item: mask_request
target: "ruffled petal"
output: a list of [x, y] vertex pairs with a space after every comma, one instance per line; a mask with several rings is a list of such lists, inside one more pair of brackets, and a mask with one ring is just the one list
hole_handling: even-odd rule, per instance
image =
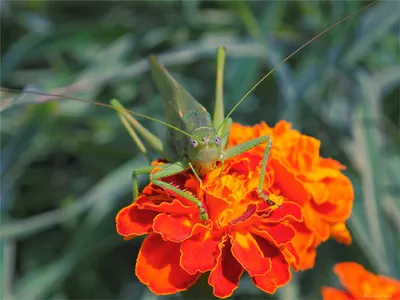
[[291, 241], [295, 235], [295, 232], [293, 228], [289, 226], [282, 224], [278, 223], [276, 224], [262, 224], [255, 227], [251, 229], [253, 233], [264, 238], [268, 240], [272, 243], [279, 247]]
[[137, 260], [135, 274], [143, 284], [147, 285], [152, 292], [158, 295], [164, 295], [171, 294], [188, 289], [192, 285], [194, 284], [200, 275], [200, 273], [193, 275], [189, 274], [179, 266], [180, 253], [179, 248], [181, 244], [165, 241], [163, 240], [160, 235], [154, 233], [145, 238], [141, 248]]
[[303, 220], [302, 210], [298, 203], [293, 202], [285, 201], [280, 209], [273, 209], [266, 220], [266, 222], [280, 222], [287, 219], [290, 220], [290, 219], [295, 221], [300, 222]]
[[252, 276], [258, 275], [262, 275], [268, 272], [271, 267], [271, 263], [269, 258], [265, 257], [256, 240], [251, 233], [244, 229], [242, 229], [231, 233], [232, 253], [233, 255], [246, 271]]
[[249, 204], [245, 212], [239, 217], [229, 222], [233, 225], [237, 225], [241, 223], [245, 224], [249, 223], [245, 221], [247, 221], [251, 222], [251, 218], [257, 210], [257, 205], [253, 204]]
[[369, 274], [364, 267], [354, 262], [343, 262], [335, 265], [334, 268], [334, 272], [339, 278], [341, 283], [353, 296], [361, 298], [364, 293], [361, 287], [361, 282], [363, 277], [367, 277]]
[[336, 223], [338, 224], [334, 224], [331, 228], [331, 237], [332, 237], [337, 241], [346, 245], [350, 245], [352, 241], [352, 239], [351, 235], [346, 226], [344, 223]]
[[185, 240], [180, 247], [181, 255], [180, 263], [183, 269], [187, 271], [190, 274], [194, 274], [197, 272], [203, 273], [212, 269], [216, 266], [217, 260], [220, 250], [218, 246], [221, 239], [221, 234], [213, 232], [208, 228], [201, 224], [195, 224], [191, 237]]
[[150, 232], [152, 228], [153, 219], [157, 216], [157, 212], [139, 209], [137, 205], [134, 203], [119, 211], [116, 217], [116, 226], [118, 234], [125, 237], [142, 235]]
[[300, 257], [298, 253], [292, 243], [287, 243], [281, 250], [286, 259], [294, 270], [297, 271], [299, 271], [300, 267]]
[[301, 205], [308, 201], [309, 197], [309, 194], [306, 189], [304, 185], [289, 168], [284, 162], [278, 159], [271, 159], [270, 165], [274, 170], [276, 179], [273, 185], [280, 189], [281, 192], [286, 198], [296, 202]]
[[291, 225], [295, 228], [296, 234], [294, 238], [293, 238], [291, 242], [297, 253], [299, 254], [300, 258], [299, 270], [304, 270], [312, 268], [314, 265], [316, 254], [315, 249], [317, 245], [314, 246], [314, 242], [316, 241], [315, 235], [306, 227], [304, 223], [294, 223]]
[[262, 248], [265, 256], [269, 256], [271, 260], [271, 268], [265, 275], [257, 276], [252, 277], [253, 282], [257, 287], [266, 292], [272, 294], [281, 286], [287, 283], [291, 279], [290, 267], [284, 256], [280, 250], [263, 239], [261, 238], [257, 238], [260, 248]]
[[165, 241], [179, 242], [183, 241], [191, 235], [192, 228], [194, 223], [189, 216], [179, 216], [162, 213], [161, 212], [154, 220], [153, 224], [153, 228], [154, 232], [159, 233]]
[[329, 237], [330, 235], [330, 231], [331, 227], [329, 223], [324, 220], [323, 216], [319, 214], [319, 213], [312, 209], [310, 205], [305, 205], [303, 208], [304, 218], [305, 224], [316, 236], [316, 237], [322, 241], [326, 241]]
[[354, 300], [356, 299], [346, 292], [332, 288], [328, 287], [323, 287], [322, 289], [321, 287], [321, 292], [323, 299], [324, 300]]
[[154, 211], [167, 213], [186, 214], [196, 213], [199, 214], [199, 210], [197, 206], [193, 205], [185, 205], [179, 200], [175, 199], [171, 202], [166, 202], [164, 197], [159, 197], [151, 196], [149, 200], [151, 200], [146, 202], [136, 201], [140, 209], [150, 210]]
[[231, 252], [231, 245], [229, 241], [228, 242], [225, 237], [219, 245], [220, 253], [217, 259], [217, 263], [216, 267], [212, 270], [209, 276], [208, 282], [213, 288], [213, 292], [216, 297], [225, 298], [231, 296], [234, 290], [238, 289], [238, 285], [243, 272], [243, 268], [239, 263], [234, 257]]
[[[381, 275], [376, 275], [366, 270], [363, 266], [353, 262], [343, 262], [335, 265], [334, 270], [343, 286], [347, 289], [346, 293], [350, 295], [355, 299], [384, 297], [390, 299], [400, 299], [400, 281]], [[328, 292], [333, 293], [331, 288]]]

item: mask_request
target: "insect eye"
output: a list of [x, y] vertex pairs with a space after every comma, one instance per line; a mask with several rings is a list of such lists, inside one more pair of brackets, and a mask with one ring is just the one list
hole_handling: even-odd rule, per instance
[[190, 141], [191, 146], [193, 147], [197, 147], [198, 143], [197, 141], [191, 138]]
[[221, 143], [221, 138], [218, 136], [215, 137], [215, 142], [218, 147]]

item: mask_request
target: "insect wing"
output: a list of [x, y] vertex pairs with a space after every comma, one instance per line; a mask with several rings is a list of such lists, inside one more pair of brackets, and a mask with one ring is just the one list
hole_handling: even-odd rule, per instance
[[176, 115], [174, 117], [181, 117], [188, 112], [194, 110], [199, 110], [206, 111], [206, 109], [184, 88], [178, 83], [166, 69], [158, 60], [155, 56], [150, 56], [149, 60], [152, 74], [157, 87], [161, 93], [165, 102], [167, 109], [172, 111], [170, 112]]

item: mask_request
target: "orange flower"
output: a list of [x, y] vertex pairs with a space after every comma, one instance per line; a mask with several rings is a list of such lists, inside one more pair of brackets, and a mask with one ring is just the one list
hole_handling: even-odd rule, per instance
[[[271, 199], [281, 204], [282, 208], [271, 207], [261, 199], [257, 197], [256, 190], [258, 183], [261, 157], [244, 154], [226, 162], [221, 178], [219, 178], [220, 168], [216, 169], [203, 177], [203, 189], [199, 188], [198, 180], [189, 172], [169, 177], [163, 180], [186, 189], [204, 202], [210, 220], [206, 225], [201, 222], [198, 208], [189, 201], [173, 193], [151, 184], [145, 188], [142, 194], [135, 202], [121, 210], [116, 218], [118, 233], [128, 239], [143, 234], [149, 233], [143, 243], [136, 264], [136, 276], [156, 294], [161, 295], [170, 294], [187, 289], [197, 280], [201, 273], [210, 272], [208, 282], [213, 287], [214, 295], [222, 298], [230, 296], [237, 287], [244, 270], [248, 272], [256, 286], [268, 293], [274, 293], [277, 288], [287, 283], [291, 279], [290, 266], [298, 269], [299, 257], [292, 244], [295, 233], [294, 225], [302, 221], [301, 209], [298, 204], [278, 195], [270, 194]], [[265, 191], [269, 190], [274, 179], [273, 169], [269, 168], [265, 179]]]
[[324, 300], [335, 300], [366, 299], [383, 299], [400, 300], [400, 281], [395, 280], [381, 275], [376, 275], [364, 269], [364, 267], [354, 262], [343, 262], [335, 265], [334, 270], [335, 274], [339, 277], [341, 284], [348, 290], [344, 291], [328, 287], [324, 287], [321, 289], [322, 295]]
[[[333, 159], [319, 157], [320, 140], [304, 135], [292, 129], [290, 123], [280, 120], [273, 129], [263, 122], [253, 127], [246, 127], [239, 124], [232, 124], [229, 146], [233, 146], [262, 135], [271, 134], [273, 144], [270, 163], [275, 173], [274, 187], [280, 190], [281, 195], [301, 205], [304, 217], [304, 224], [299, 224], [297, 230], [302, 234], [297, 234], [293, 242], [300, 256], [300, 269], [307, 269], [313, 267], [317, 246], [331, 237], [342, 243], [351, 244], [351, 237], [345, 225], [345, 221], [350, 217], [354, 198], [354, 193], [350, 180], [340, 172], [346, 167]], [[261, 144], [259, 147], [253, 149], [249, 152], [260, 156], [265, 147]]]
[[257, 196], [260, 167], [265, 144], [258, 146], [227, 161], [221, 177], [219, 168], [205, 175], [201, 187], [191, 171], [162, 179], [188, 191], [202, 201], [209, 217], [207, 225], [201, 222], [198, 208], [191, 202], [173, 193], [151, 184], [144, 189], [142, 195], [133, 203], [119, 212], [116, 218], [118, 233], [128, 239], [145, 234], [150, 234], [143, 242], [136, 264], [136, 276], [157, 295], [169, 294], [188, 289], [202, 273], [210, 272], [208, 281], [217, 297], [229, 297], [237, 287], [242, 273], [246, 270], [256, 286], [265, 292], [272, 293], [291, 279], [290, 267], [296, 270], [313, 267], [317, 246], [331, 236], [346, 242], [351, 240], [344, 223], [351, 211], [353, 193], [350, 182], [340, 171], [343, 167], [334, 160], [319, 158], [319, 142], [311, 137], [307, 137], [290, 128], [287, 122], [279, 122], [274, 128], [270, 128], [264, 123], [250, 127], [233, 124], [230, 135], [229, 147], [269, 133], [274, 141], [265, 176], [264, 190], [272, 201], [281, 205], [282, 209], [271, 207]]

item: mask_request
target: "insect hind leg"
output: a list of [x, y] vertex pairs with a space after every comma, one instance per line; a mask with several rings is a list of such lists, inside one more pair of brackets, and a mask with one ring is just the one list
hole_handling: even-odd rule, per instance
[[110, 102], [113, 107], [117, 110], [122, 122], [136, 143], [139, 147], [142, 153], [142, 147], [140, 146], [141, 142], [137, 136], [135, 131], [141, 135], [143, 139], [147, 142], [150, 147], [160, 155], [164, 157], [168, 157], [164, 152], [162, 140], [148, 130], [142, 125], [129, 113], [125, 109], [119, 101], [113, 98]]

